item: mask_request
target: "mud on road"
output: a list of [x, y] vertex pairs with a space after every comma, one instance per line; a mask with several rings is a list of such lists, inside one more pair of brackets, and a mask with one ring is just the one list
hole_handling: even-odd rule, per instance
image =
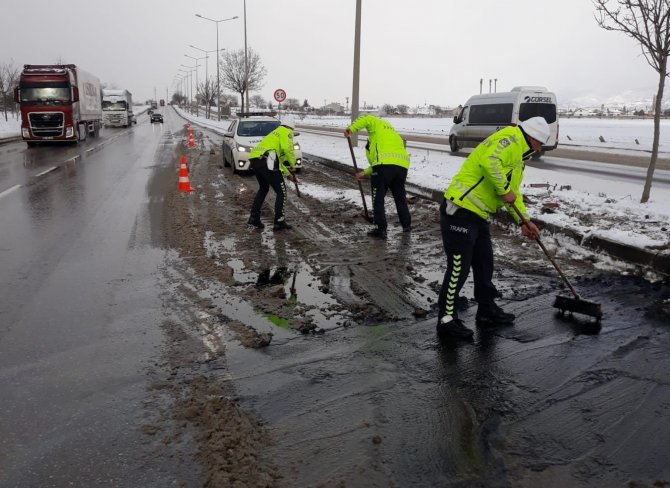
[[[170, 247], [176, 251], [165, 270], [167, 307], [175, 318], [166, 325], [164, 361], [155, 389], [167, 394], [163, 422], [179, 426], [171, 439], [195, 438], [205, 486], [568, 486], [617, 486], [629, 480], [641, 486], [670, 479], [662, 453], [670, 432], [670, 363], [662, 351], [670, 345], [667, 327], [667, 283], [650, 284], [632, 277], [611, 276], [594, 270], [591, 262], [573, 262], [563, 255], [562, 264], [586, 298], [603, 302], [606, 317], [602, 329], [582, 320], [559, 321], [549, 305], [561, 286], [538, 249], [517, 237], [515, 228], [493, 226], [500, 303], [520, 316], [515, 327], [502, 330], [477, 330], [476, 344], [463, 346], [439, 343], [434, 335], [435, 305], [444, 270], [437, 204], [428, 199], [412, 198], [412, 233], [402, 233], [391, 198], [387, 198], [388, 240], [379, 242], [365, 235], [370, 226], [350, 199], [359, 192], [353, 177], [345, 171], [307, 161], [300, 176], [302, 199], [289, 187], [287, 219], [294, 229], [275, 233], [272, 229], [274, 194], [270, 191], [262, 213], [263, 231], [246, 225], [257, 184], [253, 175], [236, 175], [223, 166], [219, 138], [197, 131], [197, 148], [177, 147], [174, 154], [175, 174], [180, 156], [186, 153], [193, 194], [171, 191], [165, 199], [165, 230]], [[618, 446], [643, 449], [642, 436], [659, 433], [642, 454], [623, 454]], [[640, 427], [625, 409], [644, 411], [646, 424]], [[474, 328], [474, 306], [463, 313], [466, 323]], [[470, 280], [462, 294], [472, 297]]]

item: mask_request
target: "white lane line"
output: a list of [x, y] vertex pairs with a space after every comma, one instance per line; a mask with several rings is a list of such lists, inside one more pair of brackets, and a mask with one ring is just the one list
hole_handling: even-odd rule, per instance
[[21, 187], [23, 185], [16, 185], [0, 193], [0, 198], [1, 198], [11, 193]]
[[39, 177], [44, 175], [48, 173], [57, 169], [59, 169], [55, 166], [37, 174], [36, 177]]

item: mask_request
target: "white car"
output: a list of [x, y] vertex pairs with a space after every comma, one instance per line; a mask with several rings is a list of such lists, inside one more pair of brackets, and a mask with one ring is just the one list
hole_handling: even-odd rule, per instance
[[[277, 118], [269, 115], [251, 114], [240, 114], [231, 124], [224, 135], [223, 146], [223, 162], [225, 167], [232, 167], [233, 173], [242, 172], [251, 172], [249, 161], [249, 153], [263, 138], [282, 123]], [[296, 172], [300, 171], [302, 167], [302, 153], [299, 143], [294, 140], [294, 148], [296, 159]], [[298, 132], [293, 133], [297, 136]]]

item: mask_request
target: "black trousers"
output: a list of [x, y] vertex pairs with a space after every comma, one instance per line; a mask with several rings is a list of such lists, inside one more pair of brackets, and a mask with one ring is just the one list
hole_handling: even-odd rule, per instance
[[371, 175], [371, 184], [372, 194], [374, 223], [381, 229], [385, 231], [387, 228], [384, 201], [387, 189], [390, 189], [394, 199], [399, 219], [402, 226], [407, 227], [411, 226], [411, 217], [407, 203], [405, 185], [407, 174], [407, 169], [397, 165], [377, 165], [373, 167]]
[[493, 304], [498, 293], [492, 282], [493, 272], [493, 253], [489, 223], [474, 213], [464, 209], [458, 209], [454, 215], [446, 215], [446, 200], [440, 205], [440, 223], [444, 249], [447, 259], [447, 269], [445, 273], [438, 300], [438, 321], [445, 315], [458, 316], [454, 306], [460, 291], [468, 276], [471, 266], [473, 272], [475, 299], [481, 307]]
[[256, 218], [260, 218], [261, 209], [270, 187], [275, 191], [276, 195], [274, 214], [274, 222], [285, 221], [285, 205], [287, 192], [285, 182], [282, 174], [280, 170], [269, 170], [267, 166], [265, 158], [252, 158], [250, 166], [253, 170], [259, 185], [259, 188], [254, 199], [251, 210], [251, 217]]

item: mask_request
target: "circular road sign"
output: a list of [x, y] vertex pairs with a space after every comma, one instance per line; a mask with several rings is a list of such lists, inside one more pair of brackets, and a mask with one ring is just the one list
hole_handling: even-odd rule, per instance
[[286, 94], [285, 90], [281, 89], [277, 89], [274, 93], [274, 98], [277, 102], [281, 103], [282, 102], [286, 99]]

